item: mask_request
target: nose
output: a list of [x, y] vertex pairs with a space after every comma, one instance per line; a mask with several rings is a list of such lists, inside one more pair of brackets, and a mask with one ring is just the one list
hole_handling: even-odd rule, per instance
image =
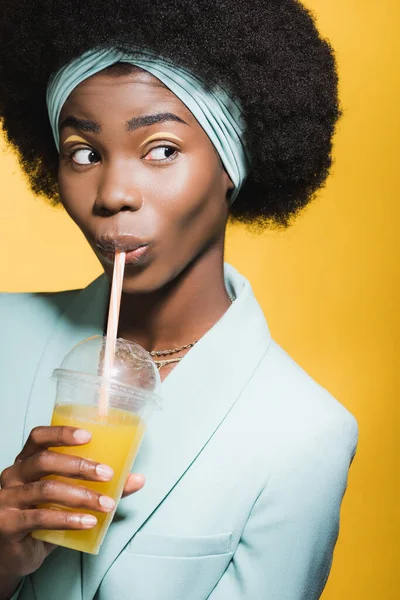
[[118, 213], [122, 211], [138, 211], [141, 207], [143, 203], [142, 193], [134, 178], [132, 166], [123, 161], [103, 166], [102, 176], [100, 180], [94, 208], [96, 213], [102, 216], [110, 216]]

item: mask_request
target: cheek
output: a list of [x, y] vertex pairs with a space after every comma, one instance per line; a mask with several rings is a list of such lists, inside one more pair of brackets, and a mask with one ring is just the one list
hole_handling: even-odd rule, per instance
[[[187, 254], [200, 245], [207, 244], [224, 230], [228, 213], [228, 207], [225, 196], [223, 169], [218, 159], [208, 153], [201, 156], [196, 155], [196, 160], [187, 160], [177, 172], [172, 184], [168, 191], [168, 201], [164, 204], [165, 227], [169, 230], [168, 244], [172, 246], [179, 245], [182, 253]], [[162, 196], [166, 199], [165, 187]]]
[[66, 170], [60, 167], [58, 174], [58, 184], [61, 201], [65, 209], [72, 219], [82, 228], [87, 217], [90, 216], [93, 204], [91, 200], [95, 184], [88, 175], [83, 177], [71, 172], [66, 173]]
[[202, 150], [198, 149], [191, 154], [185, 156], [168, 175], [169, 181], [160, 181], [160, 197], [168, 198], [168, 202], [172, 209], [176, 211], [177, 216], [181, 213], [189, 218], [191, 211], [195, 212], [202, 211], [209, 204], [225, 204], [225, 192], [223, 188], [223, 168], [218, 157], [213, 149], [206, 148]]

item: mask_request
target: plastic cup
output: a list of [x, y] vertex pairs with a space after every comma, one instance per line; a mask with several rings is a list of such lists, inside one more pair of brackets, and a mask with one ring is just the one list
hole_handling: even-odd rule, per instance
[[[121, 497], [125, 483], [139, 449], [145, 431], [154, 409], [161, 408], [161, 400], [158, 394], [161, 381], [157, 368], [150, 354], [139, 345], [119, 338], [116, 342], [115, 358], [112, 369], [105, 377], [104, 362], [106, 337], [96, 336], [79, 343], [66, 357], [60, 368], [54, 371], [52, 377], [57, 383], [57, 392], [51, 424], [73, 426], [92, 432], [91, 441], [86, 445], [50, 448], [56, 452], [78, 456], [111, 466], [115, 472], [110, 482], [85, 481], [59, 476], [49, 476], [45, 478], [84, 486], [111, 497], [117, 504]], [[91, 514], [97, 518], [97, 523], [93, 528], [85, 530], [42, 530], [31, 533], [34, 538], [91, 554], [97, 554], [116, 510], [108, 513], [70, 508], [55, 504], [45, 504], [39, 506], [52, 509]], [[105, 393], [109, 410], [103, 415], [101, 409], [104, 404]]]

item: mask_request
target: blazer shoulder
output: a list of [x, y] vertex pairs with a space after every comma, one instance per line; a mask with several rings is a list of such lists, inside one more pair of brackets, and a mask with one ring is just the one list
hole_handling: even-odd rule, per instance
[[14, 312], [19, 313], [19, 311], [26, 311], [30, 312], [35, 311], [39, 314], [42, 312], [48, 313], [49, 311], [54, 312], [59, 312], [65, 310], [69, 303], [81, 290], [76, 289], [57, 292], [28, 292], [22, 293], [4, 292], [0, 293], [0, 311]]
[[353, 422], [357, 422], [353, 414], [336, 398], [299, 365], [279, 344], [272, 340], [270, 351], [270, 360], [269, 369], [272, 369], [281, 380], [281, 384], [283, 393], [291, 394], [292, 398], [296, 397], [295, 401], [305, 408], [309, 406], [315, 409], [319, 406], [323, 412], [329, 411], [331, 417], [335, 417]]
[[0, 318], [2, 322], [2, 333], [6, 338], [13, 339], [21, 339], [21, 336], [26, 337], [28, 341], [32, 335], [37, 335], [41, 338], [49, 328], [51, 328], [58, 319], [63, 314], [80, 290], [70, 290], [66, 291], [51, 293], [0, 293]]
[[[354, 415], [336, 398], [326, 389], [315, 380], [280, 347], [275, 341], [271, 340], [269, 348], [255, 375], [254, 380], [249, 386], [257, 406], [255, 413], [261, 422], [270, 424], [272, 430], [280, 431], [282, 439], [287, 437], [300, 443], [308, 443], [322, 435], [333, 440], [342, 439], [344, 444], [348, 446], [354, 455], [358, 439], [358, 422]], [[256, 387], [254, 391], [253, 382]]]

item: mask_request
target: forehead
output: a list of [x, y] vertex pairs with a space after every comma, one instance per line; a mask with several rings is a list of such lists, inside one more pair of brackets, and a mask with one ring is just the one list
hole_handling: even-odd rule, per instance
[[172, 110], [187, 121], [193, 124], [194, 117], [180, 99], [159, 80], [151, 74], [135, 66], [132, 72], [115, 72], [111, 69], [97, 73], [79, 84], [71, 93], [61, 110], [60, 119], [72, 111], [93, 115], [95, 113], [100, 114], [104, 117], [125, 113], [134, 113], [149, 112], [149, 109], [165, 109]]

